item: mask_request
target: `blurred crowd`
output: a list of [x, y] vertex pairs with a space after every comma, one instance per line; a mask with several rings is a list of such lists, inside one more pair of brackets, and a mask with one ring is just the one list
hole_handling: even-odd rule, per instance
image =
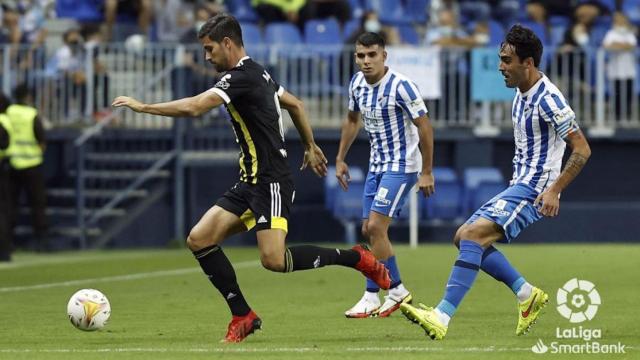
[[[2, 0], [0, 12], [1, 19], [0, 44], [21, 45], [20, 49], [12, 52], [13, 60], [23, 69], [44, 67], [48, 75], [64, 79], [74, 93], [85, 84], [89, 75], [108, 84], [104, 69], [97, 56], [93, 57], [95, 70], [93, 75], [85, 74], [87, 55], [98, 45], [110, 42], [123, 42], [134, 47], [150, 43], [196, 44], [198, 28], [209, 18], [220, 12], [231, 12], [244, 25], [246, 42], [262, 42], [270, 27], [289, 23], [297, 35], [279, 40], [286, 43], [296, 37], [307, 43], [316, 39], [306, 33], [317, 30], [306, 26], [313, 20], [333, 18], [332, 22], [320, 23], [323, 31], [334, 24], [338, 27], [330, 41], [339, 44], [352, 44], [359, 34], [366, 31], [379, 32], [385, 37], [388, 44], [435, 45], [454, 50], [499, 45], [507, 29], [514, 23], [520, 23], [533, 29], [542, 40], [547, 50], [543, 63], [553, 62], [570, 82], [582, 80], [588, 66], [587, 49], [603, 47], [609, 50], [607, 77], [615, 82], [616, 100], [629, 102], [633, 94], [637, 72], [635, 52], [640, 21], [640, 0], [401, 0], [62, 0]], [[447, 60], [447, 76], [466, 78], [465, 57], [453, 57]], [[182, 63], [192, 70], [185, 76], [214, 75], [195, 60], [195, 54], [188, 54]], [[48, 20], [64, 20], [71, 20], [66, 30], [55, 35], [49, 34]], [[54, 49], [42, 50], [46, 39], [50, 45], [52, 36], [56, 36], [60, 45]], [[25, 77], [15, 82], [29, 81], [27, 69]]]

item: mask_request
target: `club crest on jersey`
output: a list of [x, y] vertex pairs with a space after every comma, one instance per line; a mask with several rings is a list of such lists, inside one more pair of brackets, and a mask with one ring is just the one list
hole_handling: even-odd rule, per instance
[[215, 87], [224, 90], [228, 89], [230, 85], [227, 81], [231, 78], [231, 74], [225, 74], [215, 85]]

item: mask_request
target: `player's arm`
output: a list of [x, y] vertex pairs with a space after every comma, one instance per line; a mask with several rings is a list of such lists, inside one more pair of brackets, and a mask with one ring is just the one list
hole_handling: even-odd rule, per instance
[[135, 111], [149, 114], [173, 117], [197, 117], [218, 106], [224, 103], [223, 98], [215, 92], [208, 90], [200, 94], [192, 97], [184, 98], [168, 102], [149, 104], [143, 103], [133, 98], [125, 96], [119, 96], [114, 99], [112, 106], [117, 107], [125, 106], [130, 108]]
[[300, 170], [305, 169], [308, 165], [319, 176], [326, 176], [327, 172], [327, 160], [319, 146], [315, 143], [311, 127], [308, 121], [303, 102], [285, 90], [279, 98], [280, 105], [288, 111], [297, 130], [302, 140], [305, 150], [303, 162]]
[[564, 167], [561, 173], [554, 183], [536, 198], [534, 205], [542, 204], [540, 213], [545, 216], [554, 216], [558, 215], [559, 209], [559, 198], [562, 191], [575, 179], [587, 162], [591, 154], [591, 150], [589, 145], [581, 130], [579, 129], [568, 134], [565, 140], [572, 150], [571, 154]]
[[360, 128], [360, 112], [356, 111], [349, 111], [341, 129], [341, 135], [338, 153], [336, 157], [336, 177], [341, 187], [346, 191], [348, 188], [348, 183], [350, 180], [350, 175], [348, 170], [348, 166], [345, 161], [348, 151], [358, 135]]
[[432, 171], [433, 167], [433, 130], [428, 115], [424, 114], [413, 120], [414, 125], [418, 128], [419, 144], [422, 160], [422, 168], [420, 176], [418, 180], [418, 189], [427, 197], [431, 195], [435, 192], [435, 182]]

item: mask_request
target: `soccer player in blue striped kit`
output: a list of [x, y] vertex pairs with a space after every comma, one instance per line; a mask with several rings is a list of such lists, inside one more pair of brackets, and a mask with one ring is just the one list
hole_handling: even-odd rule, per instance
[[[400, 308], [405, 316], [422, 327], [430, 338], [439, 340], [444, 338], [451, 318], [465, 295], [473, 284], [480, 269], [508, 286], [516, 294], [519, 315], [516, 331], [517, 336], [526, 334], [539, 316], [541, 309], [548, 303], [548, 294], [528, 283], [524, 278], [492, 244], [496, 242], [510, 242], [525, 228], [537, 221], [543, 216], [552, 217], [558, 215], [560, 194], [579, 173], [586, 163], [591, 153], [589, 145], [577, 124], [574, 113], [557, 87], [538, 69], [543, 49], [541, 41], [530, 29], [515, 24], [510, 30], [501, 46], [499, 70], [502, 74], [507, 87], [517, 89], [512, 106], [512, 120], [514, 128], [515, 154], [513, 161], [513, 176], [508, 188], [483, 205], [458, 229], [453, 242], [460, 249], [441, 301], [434, 309], [420, 304], [419, 308], [403, 303]], [[561, 172], [561, 165], [566, 143], [573, 150]]]
[[392, 284], [382, 305], [378, 296], [379, 288], [373, 280], [367, 279], [365, 292], [361, 300], [344, 313], [349, 318], [361, 318], [373, 316], [386, 317], [399, 308], [401, 303], [411, 301], [411, 294], [403, 285], [388, 234], [388, 229], [393, 218], [397, 217], [410, 191], [417, 182], [419, 190], [427, 197], [434, 193], [434, 179], [432, 173], [433, 133], [427, 114], [427, 109], [416, 85], [405, 76], [385, 66], [386, 54], [384, 39], [378, 34], [369, 32], [363, 34], [356, 40], [355, 59], [360, 71], [353, 76], [349, 86], [349, 112], [342, 128], [339, 150], [336, 160], [336, 176], [343, 189], [348, 190], [349, 170], [345, 160], [348, 151], [359, 131], [361, 117], [369, 137], [371, 147], [368, 173], [363, 196], [363, 216], [362, 233], [368, 241], [374, 255], [389, 269]]

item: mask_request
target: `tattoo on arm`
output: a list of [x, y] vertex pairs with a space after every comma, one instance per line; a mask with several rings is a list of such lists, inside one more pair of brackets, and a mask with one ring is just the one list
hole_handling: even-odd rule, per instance
[[569, 158], [562, 172], [565, 173], [569, 176], [571, 180], [575, 178], [580, 172], [587, 162], [587, 158], [580, 154], [575, 152], [573, 152]]

